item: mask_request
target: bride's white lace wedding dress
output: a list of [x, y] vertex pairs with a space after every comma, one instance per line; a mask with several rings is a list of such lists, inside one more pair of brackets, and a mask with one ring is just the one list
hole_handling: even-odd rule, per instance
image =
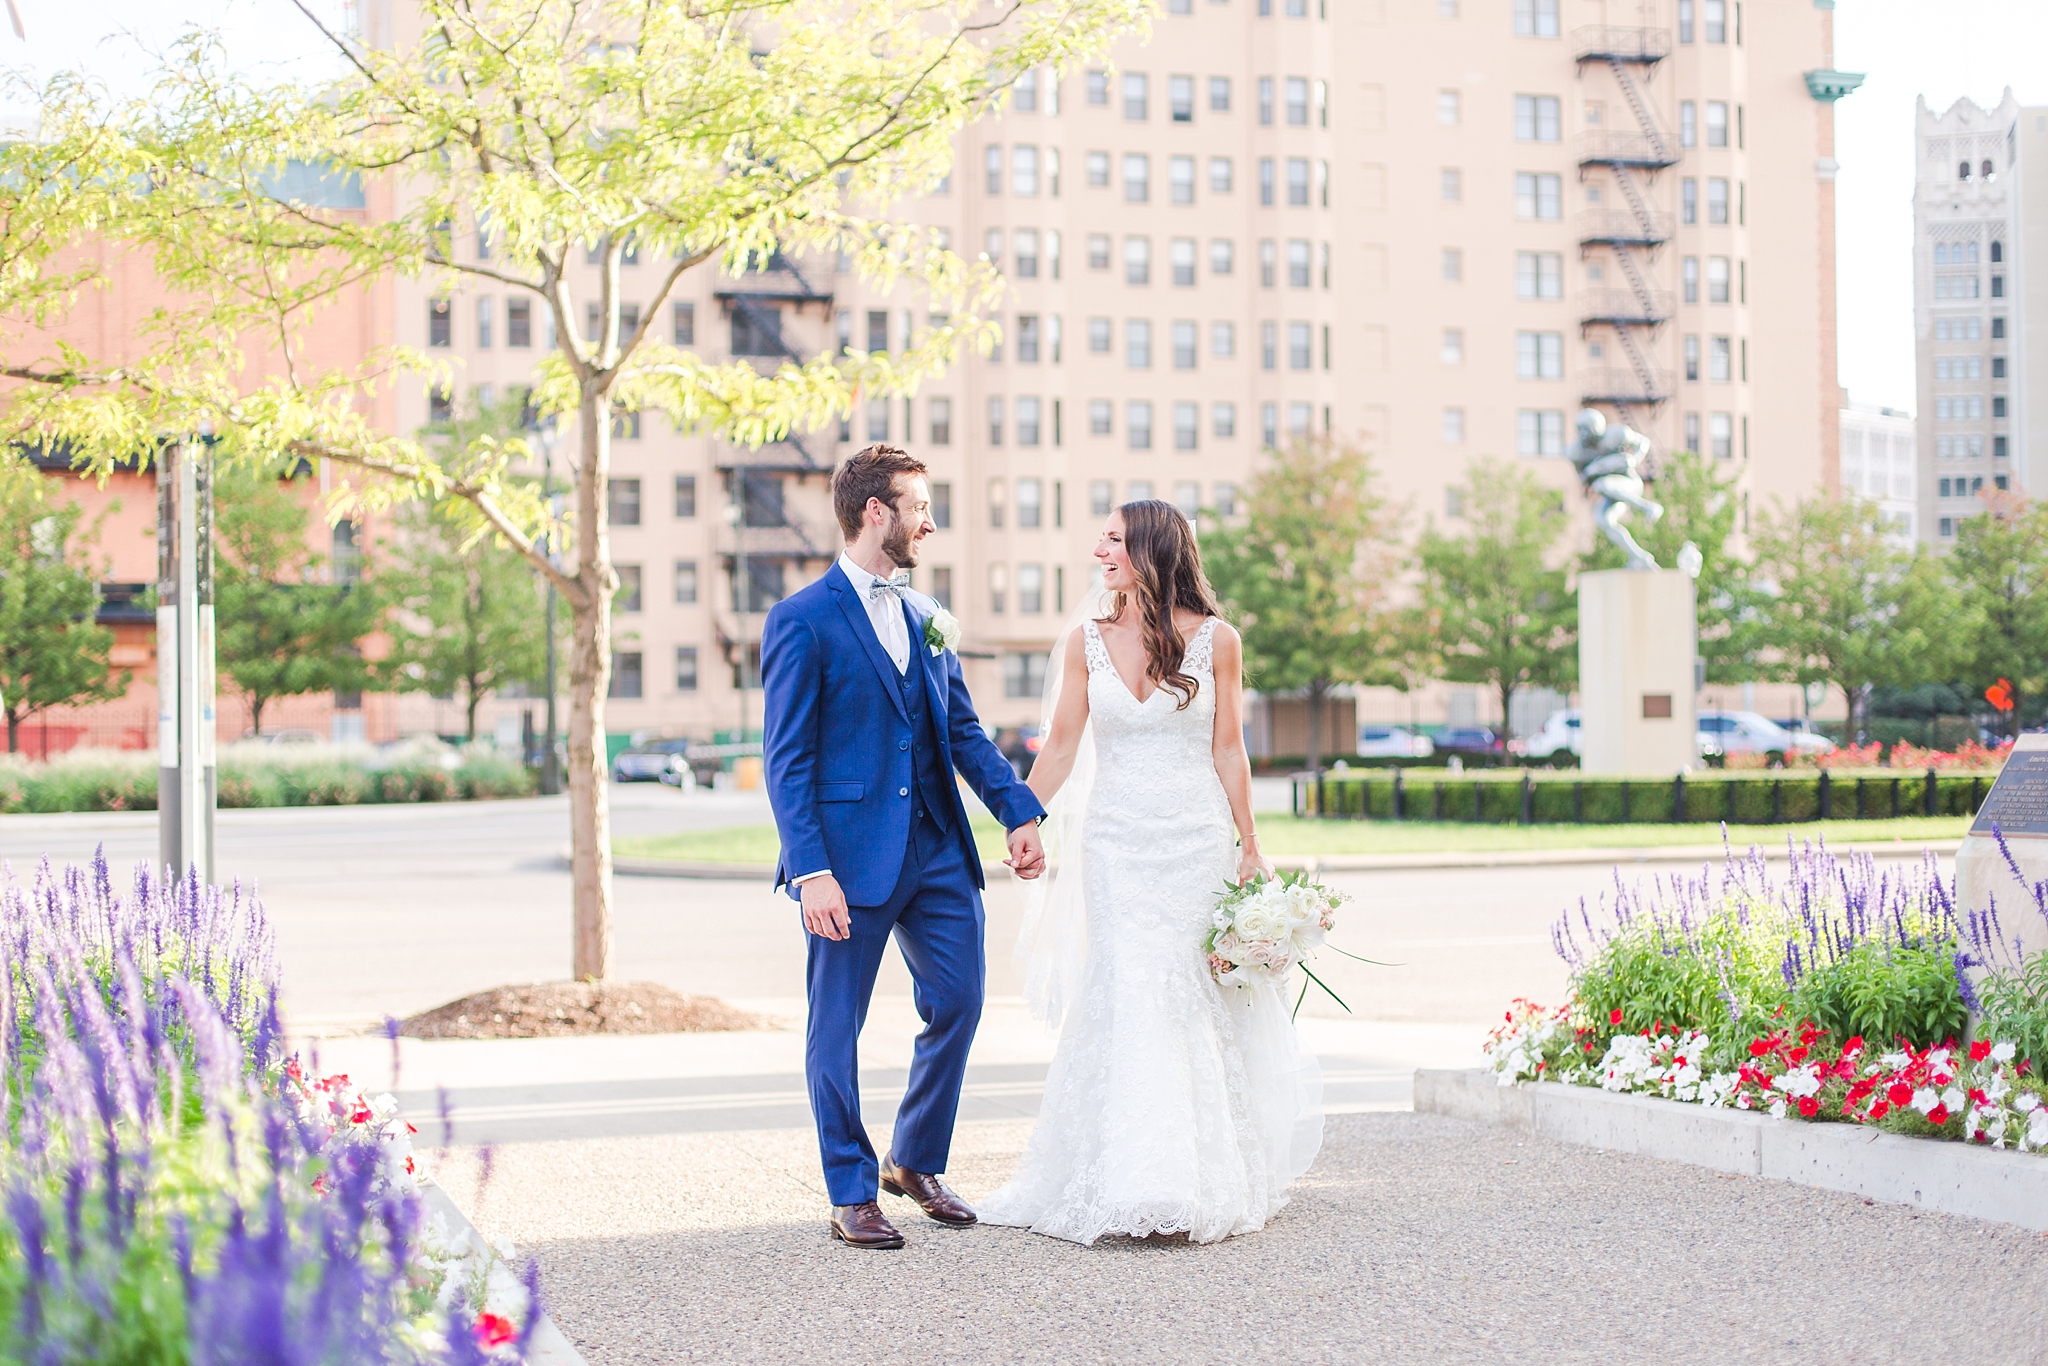
[[1258, 1230], [1287, 1203], [1289, 1186], [1314, 1160], [1322, 1134], [1320, 1069], [1293, 1025], [1289, 1003], [1277, 988], [1221, 986], [1211, 977], [1201, 945], [1218, 896], [1236, 873], [1234, 826], [1210, 750], [1216, 713], [1212, 617], [1190, 641], [1182, 670], [1200, 680], [1198, 695], [1184, 710], [1166, 687], [1139, 703], [1116, 671], [1093, 621], [1083, 622], [1090, 717], [1099, 767], [1082, 825], [1087, 951], [1080, 997], [1067, 1008], [1040, 1115], [1021, 1165], [1009, 1183], [978, 1205], [979, 1218], [1088, 1244], [1103, 1236], [1183, 1232], [1199, 1243]]

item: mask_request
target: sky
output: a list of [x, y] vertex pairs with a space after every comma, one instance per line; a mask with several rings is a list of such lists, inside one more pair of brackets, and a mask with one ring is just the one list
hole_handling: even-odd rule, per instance
[[[1836, 0], [1836, 68], [1867, 73], [1866, 84], [1837, 104], [1837, 205], [1839, 374], [1854, 400], [1910, 411], [1914, 404], [1911, 259], [1914, 107], [1922, 94], [1937, 111], [1964, 95], [1989, 108], [2009, 84], [2022, 102], [2048, 104], [2048, 75], [2036, 74], [2048, 49], [2048, 3], [2043, 0]], [[83, 66], [117, 89], [139, 89], [158, 51], [190, 25], [221, 31], [233, 60], [252, 76], [313, 80], [333, 70], [334, 58], [289, 0], [16, 0], [28, 35], [26, 44], [0, 26], [0, 65], [44, 71]], [[349, 0], [307, 0], [329, 23], [340, 24]], [[20, 114], [0, 105], [0, 120]]]

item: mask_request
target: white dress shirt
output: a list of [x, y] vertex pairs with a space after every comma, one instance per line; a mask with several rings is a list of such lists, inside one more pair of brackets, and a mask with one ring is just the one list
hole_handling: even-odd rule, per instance
[[871, 586], [881, 580], [842, 553], [837, 563], [863, 602], [878, 640], [901, 674], [907, 672], [911, 654], [911, 641], [902, 598], [894, 593], [871, 594]]

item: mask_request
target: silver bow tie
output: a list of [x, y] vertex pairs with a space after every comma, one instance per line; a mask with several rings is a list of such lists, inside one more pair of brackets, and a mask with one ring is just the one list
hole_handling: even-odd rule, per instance
[[868, 593], [871, 601], [877, 599], [886, 593], [896, 595], [899, 600], [909, 591], [911, 575], [909, 570], [901, 570], [887, 579], [876, 578], [871, 584]]

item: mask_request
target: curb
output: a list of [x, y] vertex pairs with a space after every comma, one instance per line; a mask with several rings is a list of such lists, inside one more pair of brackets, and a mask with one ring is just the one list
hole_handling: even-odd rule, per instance
[[[559, 1329], [549, 1315], [543, 1313], [531, 1340], [530, 1349], [525, 1359], [526, 1366], [588, 1366], [587, 1362]], [[435, 1184], [422, 1184], [421, 1195], [428, 1212], [441, 1214], [455, 1231], [465, 1231], [475, 1236], [478, 1242], [484, 1242], [481, 1234], [442, 1188]]]
[[1419, 1069], [1414, 1078], [1414, 1111], [1531, 1132], [1560, 1141], [1842, 1192], [1943, 1213], [2048, 1231], [2048, 1156], [1893, 1134], [1856, 1125], [1778, 1120], [1762, 1114], [1549, 1082], [1500, 1085], [1493, 1073], [1481, 1069], [1451, 1070]]
[[[1452, 851], [1433, 853], [1362, 855], [1283, 855], [1271, 857], [1275, 868], [1285, 871], [1304, 871], [1310, 874], [1409, 870], [1596, 865], [1721, 863], [1726, 860], [1729, 850], [1717, 845], [1625, 847], [1488, 852]], [[727, 880], [772, 880], [775, 868], [772, 864], [698, 862], [614, 857], [613, 870], [616, 875]], [[1924, 852], [1953, 858], [1961, 840], [1914, 843], [1898, 841], [1829, 846], [1838, 853], [1917, 858]], [[1783, 847], [1759, 846], [1767, 859], [1781, 861], [1787, 857]], [[983, 862], [984, 875], [991, 878], [1008, 870], [1002, 863]], [[568, 855], [562, 854], [561, 866], [568, 867]]]

